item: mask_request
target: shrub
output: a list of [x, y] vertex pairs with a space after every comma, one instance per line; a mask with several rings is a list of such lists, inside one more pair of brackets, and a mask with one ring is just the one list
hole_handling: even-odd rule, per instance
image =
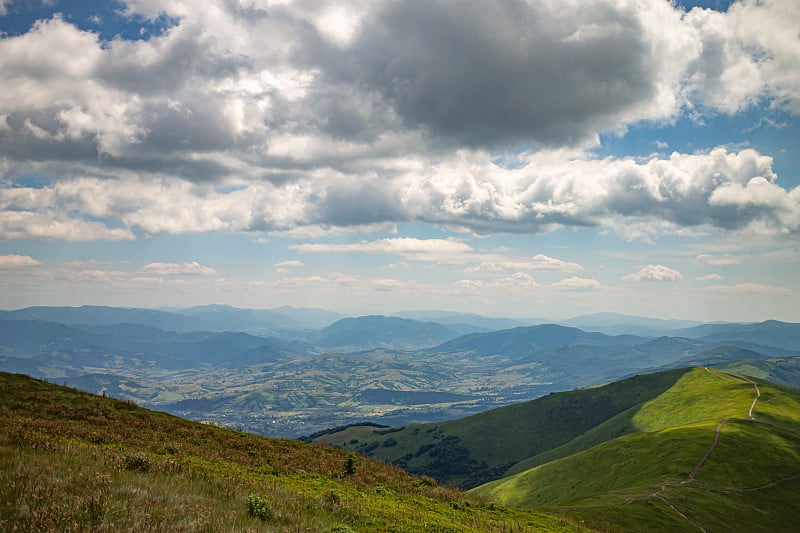
[[247, 507], [249, 516], [261, 519], [263, 521], [268, 520], [272, 514], [266, 501], [262, 498], [254, 494], [252, 494], [247, 497]]
[[135, 455], [127, 455], [123, 457], [123, 467], [127, 470], [143, 472], [149, 472], [151, 465], [149, 458], [145, 455], [137, 454]]
[[328, 528], [323, 531], [323, 533], [355, 533], [355, 531], [349, 527], [345, 525], [338, 524]]
[[356, 460], [354, 454], [351, 453], [346, 456], [344, 463], [344, 470], [346, 475], [353, 475], [356, 473], [357, 469], [355, 464]]

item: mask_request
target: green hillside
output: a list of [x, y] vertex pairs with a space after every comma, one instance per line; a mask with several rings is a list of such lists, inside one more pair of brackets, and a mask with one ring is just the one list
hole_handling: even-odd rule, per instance
[[800, 387], [800, 356], [792, 357], [780, 357], [764, 359], [747, 359], [728, 362], [722, 365], [714, 365], [719, 369], [727, 372], [754, 377], [775, 383], [789, 385], [795, 387]]
[[699, 367], [682, 375], [673, 385], [649, 401], [620, 414], [566, 444], [516, 466], [517, 471], [526, 466], [534, 467], [471, 491], [501, 504], [517, 507], [555, 510], [599, 529], [718, 531], [745, 530], [768, 531], [792, 531], [800, 521], [800, 509], [796, 504], [796, 495], [800, 489], [800, 394], [798, 390]]
[[585, 531], [569, 519], [484, 504], [458, 490], [439, 486], [429, 478], [414, 478], [393, 467], [322, 446], [310, 446], [295, 441], [272, 439], [191, 422], [166, 414], [144, 410], [131, 403], [105, 398], [38, 381], [24, 376], [0, 373], [0, 531], [309, 531], [316, 532], [431, 531]]
[[[657, 397], [675, 385], [689, 370], [678, 369], [664, 372], [638, 376], [602, 386], [553, 394], [531, 401], [500, 408], [456, 420], [427, 424], [419, 424], [396, 428], [352, 427], [318, 436], [317, 440], [399, 465], [408, 471], [432, 476], [442, 482], [469, 488], [501, 477], [517, 464], [566, 444], [607, 421]], [[631, 427], [613, 426], [612, 434], [601, 436], [601, 440], [629, 431]]]

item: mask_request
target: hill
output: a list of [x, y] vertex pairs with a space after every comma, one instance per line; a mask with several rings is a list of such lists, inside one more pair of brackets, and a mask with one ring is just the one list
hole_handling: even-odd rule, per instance
[[800, 388], [800, 356], [784, 357], [751, 359], [747, 359], [722, 363], [716, 367], [723, 371], [744, 375], [776, 383]]
[[213, 324], [202, 319], [169, 312], [147, 309], [98, 306], [90, 306], [86, 305], [78, 307], [47, 307], [43, 306], [33, 307], [11, 311], [0, 311], [0, 320], [33, 320], [70, 325], [100, 325], [105, 326], [119, 324], [136, 324], [145, 325], [168, 331], [198, 331], [214, 329]]
[[668, 331], [694, 327], [702, 324], [694, 321], [667, 319], [662, 319], [625, 315], [608, 312], [600, 312], [558, 321], [560, 325], [575, 327], [588, 331], [599, 332], [612, 335], [629, 334], [648, 336], [655, 336], [662, 335]]
[[517, 463], [562, 445], [621, 413], [654, 398], [671, 387], [688, 370], [681, 369], [634, 377], [600, 387], [551, 394], [535, 400], [499, 408], [456, 420], [385, 429], [360, 426], [346, 428], [340, 432], [324, 433], [317, 440], [399, 465], [409, 471], [433, 476], [442, 482], [469, 488], [502, 476]]
[[782, 349], [795, 350], [800, 344], [800, 324], [783, 322], [774, 320], [769, 320], [760, 323], [750, 324], [706, 324], [692, 328], [674, 331], [668, 334], [674, 336], [681, 336], [700, 339], [707, 343], [714, 343], [736, 341], [740, 341]]
[[525, 356], [541, 349], [559, 346], [579, 345], [602, 346], [631, 345], [646, 342], [645, 338], [627, 335], [611, 336], [599, 333], [588, 332], [575, 328], [566, 327], [553, 324], [545, 324], [535, 326], [521, 327], [485, 333], [477, 333], [465, 335], [426, 350], [433, 353], [471, 352], [477, 355], [486, 356], [500, 354], [512, 356]]
[[145, 410], [127, 402], [104, 398], [20, 376], [0, 372], [0, 530], [9, 531], [312, 531], [344, 533], [354, 531], [587, 531], [569, 520], [532, 512], [485, 505], [456, 490], [440, 487], [428, 478], [413, 478], [396, 468], [325, 447], [309, 446], [295, 441], [272, 439], [195, 423], [165, 414]]
[[684, 374], [670, 387], [653, 398], [610, 419], [566, 444], [517, 465], [512, 476], [476, 488], [473, 492], [500, 503], [517, 507], [559, 509], [591, 526], [606, 529], [641, 530], [645, 525], [652, 530], [722, 531], [739, 530], [792, 531], [800, 518], [795, 496], [800, 488], [800, 391], [793, 389], [700, 367]]
[[398, 350], [412, 350], [432, 346], [467, 333], [481, 329], [474, 326], [464, 325], [455, 325], [447, 326], [433, 322], [425, 322], [409, 319], [376, 315], [341, 319], [320, 331], [316, 343], [317, 345], [327, 349], [349, 352], [380, 348], [386, 348]]

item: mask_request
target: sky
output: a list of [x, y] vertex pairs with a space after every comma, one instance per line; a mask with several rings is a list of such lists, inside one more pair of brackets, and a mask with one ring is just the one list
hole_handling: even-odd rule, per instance
[[35, 305], [190, 306], [217, 303], [249, 308], [318, 307], [353, 315], [416, 309], [441, 309], [511, 317], [561, 318], [603, 311], [664, 318], [751, 321], [771, 319], [800, 322], [800, 2], [793, 0], [674, 2], [663, 0], [120, 0], [116, 1], [0, 0], [0, 308], [12, 309]]

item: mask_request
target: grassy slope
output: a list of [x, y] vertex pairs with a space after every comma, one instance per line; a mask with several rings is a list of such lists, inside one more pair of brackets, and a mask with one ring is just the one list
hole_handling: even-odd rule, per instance
[[[287, 440], [270, 439], [190, 422], [166, 414], [147, 411], [125, 402], [99, 397], [20, 376], [0, 373], [0, 531], [324, 531], [343, 524], [355, 531], [531, 531], [581, 531], [571, 520], [531, 512], [482, 505], [458, 490], [439, 487], [423, 479], [415, 479], [390, 466], [356, 457], [355, 474], [343, 474], [346, 452]], [[257, 494], [270, 508], [263, 521], [248, 515], [247, 496]]]
[[[404, 463], [405, 467], [413, 471], [430, 472], [431, 463], [436, 460], [429, 451], [417, 453], [449, 437], [457, 437], [469, 453], [469, 457], [478, 465], [485, 462], [488, 469], [499, 469], [493, 480], [502, 476], [502, 469], [567, 443], [609, 419], [654, 398], [674, 385], [688, 370], [680, 369], [654, 374], [639, 376], [597, 387], [549, 395], [533, 401], [496, 409], [461, 419], [438, 423], [413, 425], [388, 431], [367, 427], [348, 428], [340, 432], [322, 436], [320, 440], [351, 450], [368, 453], [375, 458], [387, 461], [396, 461], [407, 454], [417, 455]], [[445, 483], [469, 485], [469, 473], [445, 473], [436, 477]]]
[[723, 365], [715, 365], [717, 369], [741, 375], [745, 375], [777, 383], [788, 385], [796, 387], [800, 387], [800, 356], [793, 357], [781, 357], [765, 359], [749, 360], [742, 360], [730, 362]]
[[[795, 504], [800, 482], [800, 390], [759, 382], [761, 394], [754, 412], [755, 421], [748, 420], [748, 411], [755, 396], [755, 384], [739, 377], [715, 371], [696, 369], [684, 376], [667, 392], [622, 416], [635, 429], [615, 438], [567, 445], [548, 462], [508, 478], [479, 487], [474, 492], [495, 501], [512, 506], [557, 509], [594, 527], [632, 529], [713, 531], [754, 530], [789, 531], [800, 521], [800, 508]], [[716, 429], [723, 420], [719, 442], [691, 482], [690, 474], [714, 441]], [[600, 427], [595, 432], [613, 436], [613, 430]], [[620, 426], [620, 420], [611, 420], [609, 424]]]

